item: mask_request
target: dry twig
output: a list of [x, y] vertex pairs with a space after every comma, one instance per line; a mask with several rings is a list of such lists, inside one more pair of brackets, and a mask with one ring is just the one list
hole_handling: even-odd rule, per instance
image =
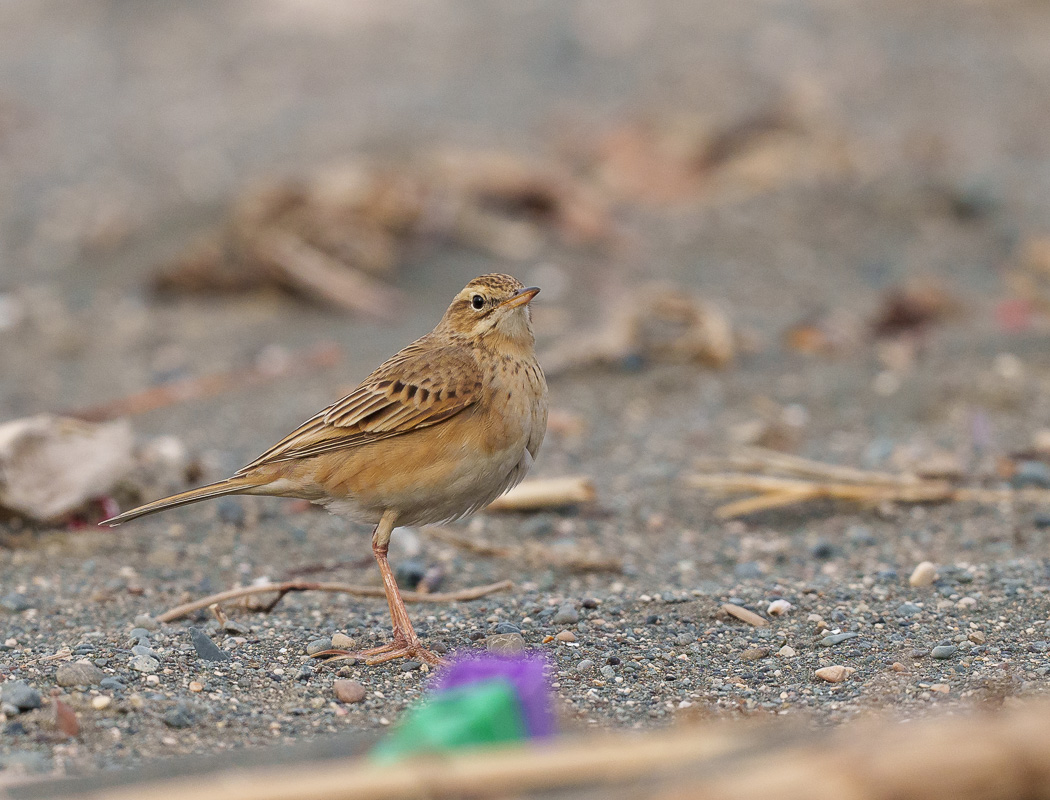
[[[699, 473], [688, 476], [687, 481], [692, 486], [722, 494], [749, 493], [753, 496], [721, 505], [715, 512], [721, 518], [730, 518], [815, 500], [843, 500], [873, 507], [888, 503], [923, 503], [968, 502], [983, 504], [1011, 503], [1050, 504], [1050, 490], [1029, 488], [1021, 489], [989, 489], [977, 487], [958, 487], [948, 480], [923, 479], [911, 474], [894, 474], [854, 469], [810, 460], [775, 452], [752, 448], [739, 455], [730, 457], [719, 463], [748, 470], [744, 472]], [[716, 466], [711, 461], [706, 466]]]
[[528, 480], [520, 484], [487, 506], [487, 511], [534, 511], [546, 509], [553, 509], [592, 503], [596, 498], [596, 492], [592, 482], [587, 477], [570, 476], [555, 478]]
[[[174, 607], [155, 618], [160, 622], [165, 623], [179, 619], [197, 610], [233, 600], [261, 594], [277, 593], [277, 597], [262, 609], [269, 612], [287, 593], [305, 591], [317, 591], [348, 594], [363, 597], [384, 598], [385, 594], [381, 587], [363, 586], [342, 583], [328, 582], [289, 581], [280, 583], [266, 584], [231, 589]], [[429, 593], [403, 592], [402, 597], [406, 602], [441, 603], [472, 600], [509, 589], [514, 585], [511, 580], [504, 580], [499, 582], [446, 593]]]

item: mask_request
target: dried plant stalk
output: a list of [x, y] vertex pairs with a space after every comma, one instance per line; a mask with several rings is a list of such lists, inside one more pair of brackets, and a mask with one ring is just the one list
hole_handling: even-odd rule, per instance
[[506, 494], [494, 501], [486, 508], [490, 511], [535, 511], [591, 503], [597, 498], [593, 483], [586, 477], [570, 476], [555, 478], [529, 480], [520, 484]]
[[[715, 510], [720, 518], [726, 519], [815, 500], [839, 500], [873, 507], [888, 503], [924, 503], [969, 502], [981, 504], [1015, 503], [1050, 504], [1050, 489], [988, 489], [977, 487], [959, 487], [946, 480], [921, 479], [909, 473], [897, 474], [861, 470], [809, 460], [773, 451], [752, 448], [723, 460], [720, 464], [748, 468], [749, 472], [694, 473], [686, 478], [688, 485], [721, 494], [750, 493], [751, 496], [722, 505]], [[707, 461], [703, 466], [714, 467], [718, 462]], [[777, 476], [777, 472], [788, 473], [791, 477]]]

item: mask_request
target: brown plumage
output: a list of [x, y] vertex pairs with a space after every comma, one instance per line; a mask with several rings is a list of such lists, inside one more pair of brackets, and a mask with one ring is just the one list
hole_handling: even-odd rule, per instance
[[539, 289], [526, 287], [508, 275], [492, 274], [473, 279], [456, 297], [435, 329], [388, 359], [347, 396], [323, 410], [227, 480], [143, 505], [101, 523], [116, 525], [156, 511], [228, 494], [276, 495], [306, 499], [326, 506], [330, 511], [376, 525], [372, 546], [382, 573], [394, 624], [394, 642], [363, 654], [372, 664], [405, 655], [435, 663], [438, 659], [417, 640], [386, 560], [387, 545], [394, 525], [424, 524], [456, 519], [479, 510], [522, 479], [537, 454], [545, 432], [547, 416], [547, 386], [535, 356], [529, 303]]

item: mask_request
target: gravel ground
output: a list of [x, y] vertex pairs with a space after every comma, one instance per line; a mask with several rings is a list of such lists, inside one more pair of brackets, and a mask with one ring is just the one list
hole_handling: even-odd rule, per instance
[[[331, 74], [306, 52], [344, 52], [323, 31], [218, 4], [212, 32], [193, 13], [145, 3], [115, 24], [121, 46], [108, 61], [97, 54], [116, 3], [78, 3], [88, 20], [60, 22], [54, 7], [19, 4], [9, 30], [47, 44], [60, 77], [81, 62], [102, 75], [87, 107], [72, 102], [75, 87], [44, 92], [27, 50], [0, 46], [6, 107], [13, 109], [3, 184], [24, 201], [3, 205], [5, 290], [25, 304], [30, 320], [0, 331], [0, 416], [91, 406], [174, 375], [203, 374], [248, 362], [270, 344], [290, 348], [334, 338], [347, 354], [338, 369], [161, 409], [133, 420], [139, 437], [176, 434], [216, 478], [251, 458], [436, 320], [452, 293], [472, 276], [499, 266], [529, 279], [563, 275], [566, 287], [540, 296], [536, 317], [543, 348], [599, 316], [607, 286], [657, 275], [716, 297], [754, 342], [733, 368], [717, 373], [680, 365], [586, 371], [552, 380], [552, 407], [579, 421], [579, 430], [550, 433], [534, 475], [588, 474], [598, 489], [596, 507], [558, 514], [482, 515], [453, 529], [496, 545], [532, 541], [550, 549], [594, 548], [625, 563], [622, 572], [584, 573], [470, 555], [419, 532], [396, 533], [391, 557], [404, 569], [444, 565], [450, 589], [511, 577], [516, 588], [475, 602], [412, 608], [423, 637], [452, 651], [517, 640], [549, 655], [565, 726], [649, 727], [686, 715], [803, 714], [824, 725], [874, 710], [907, 718], [1043, 693], [1050, 684], [1047, 515], [1029, 508], [950, 505], [869, 511], [823, 504], [725, 522], [714, 515], [717, 501], [687, 486], [698, 456], [723, 450], [772, 408], [789, 410], [801, 456], [891, 470], [903, 453], [950, 452], [973, 476], [988, 476], [997, 457], [1029, 447], [1037, 431], [1050, 427], [1050, 357], [1044, 331], [1006, 331], [994, 314], [1017, 243], [1045, 226], [1050, 142], [1036, 135], [1050, 115], [1036, 77], [1045, 73], [1050, 12], [1040, 4], [1012, 3], [994, 17], [983, 5], [880, 3], [840, 9], [688, 11], [692, 4], [664, 3], [641, 23], [646, 35], [632, 46], [630, 25], [608, 40], [590, 38], [590, 3], [522, 12], [506, 31], [496, 5], [485, 6], [491, 33], [479, 35], [460, 11], [425, 37], [408, 4], [391, 4], [389, 16], [328, 22], [369, 45], [356, 57], [377, 82]], [[317, 665], [305, 654], [309, 643], [341, 633], [365, 646], [383, 641], [389, 630], [384, 602], [310, 593], [288, 596], [269, 616], [231, 608], [229, 630], [208, 616], [158, 626], [151, 618], [185, 599], [314, 563], [339, 564], [323, 578], [378, 584], [364, 529], [277, 499], [205, 503], [110, 531], [2, 527], [13, 546], [0, 549], [0, 774], [85, 772], [139, 764], [159, 756], [212, 753], [352, 731], [377, 736], [426, 688], [426, 668], [397, 662], [379, 667]], [[733, 203], [625, 211], [623, 223], [644, 245], [623, 257], [553, 253], [558, 270], [503, 264], [467, 251], [427, 253], [403, 271], [413, 313], [382, 328], [269, 296], [155, 305], [140, 288], [158, 253], [175, 252], [246, 178], [373, 142], [412, 120], [413, 138], [534, 147], [566, 106], [591, 119], [673, 107], [665, 82], [676, 77], [690, 109], [725, 111], [775, 94], [788, 67], [794, 79], [815, 81], [829, 110], [876, 167], [834, 179], [796, 182]], [[866, 340], [838, 357], [806, 357], [781, 346], [785, 326], [824, 308], [861, 321], [871, 317], [887, 287], [914, 274], [939, 277], [964, 302], [965, 314], [928, 331], [916, 362], [886, 378], [885, 354]], [[133, 234], [111, 253], [84, 252], [48, 238], [40, 221], [60, 212], [63, 187], [91, 193], [106, 183], [138, 211]], [[222, 114], [222, 97], [244, 89], [231, 75], [260, 75], [259, 26], [291, 53], [290, 86], [260, 80], [256, 103]], [[134, 109], [171, 109], [176, 97], [215, 73], [214, 94], [183, 101], [201, 127], [175, 158], [169, 138], [151, 139], [160, 119]], [[80, 735], [68, 739], [55, 729], [53, 690], [79, 714]], [[347, 122], [346, 103], [400, 97], [373, 120]], [[183, 64], [197, 35], [220, 50], [208, 63]], [[341, 703], [332, 686], [339, 677], [360, 682], [365, 699]], [[727, 602], [760, 613], [770, 624], [756, 628], [725, 612]], [[912, 587], [908, 577], [923, 560], [936, 565], [932, 584]], [[822, 680], [815, 671], [835, 664], [855, 670], [838, 683]], [[164, 29], [173, 40], [150, 60], [150, 30]], [[190, 169], [213, 163], [200, 141], [230, 156], [223, 169]], [[167, 181], [175, 162], [206, 184]], [[975, 201], [979, 214], [960, 213], [945, 197]], [[229, 656], [210, 660], [197, 628]], [[418, 56], [386, 63], [391, 43]], [[317, 76], [315, 96], [294, 88]], [[95, 137], [73, 137], [79, 118]], [[136, 147], [105, 145], [120, 134]], [[461, 86], [478, 86], [477, 107]]]

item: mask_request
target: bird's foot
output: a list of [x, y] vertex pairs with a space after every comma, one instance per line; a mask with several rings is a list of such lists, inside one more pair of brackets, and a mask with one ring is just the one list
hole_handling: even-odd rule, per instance
[[332, 649], [313, 654], [315, 658], [327, 658], [331, 661], [351, 659], [363, 660], [366, 665], [373, 666], [400, 658], [419, 661], [434, 666], [439, 666], [447, 663], [444, 659], [426, 648], [417, 637], [405, 638], [396, 637], [393, 641], [381, 646], [359, 651], [355, 651]]

